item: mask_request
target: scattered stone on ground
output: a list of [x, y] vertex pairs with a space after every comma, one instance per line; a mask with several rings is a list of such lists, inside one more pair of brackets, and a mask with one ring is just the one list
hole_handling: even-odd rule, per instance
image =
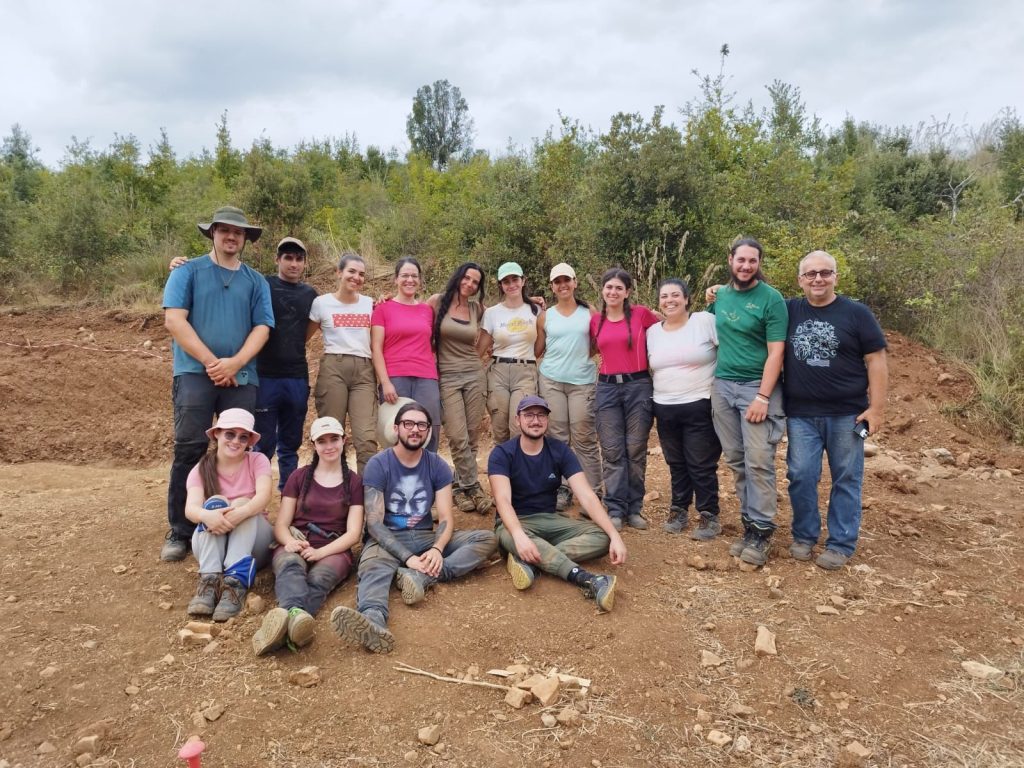
[[439, 743], [441, 732], [441, 726], [437, 724], [434, 724], [420, 728], [417, 734], [417, 738], [420, 743], [427, 746], [433, 746]]
[[1004, 675], [1004, 671], [995, 667], [974, 661], [963, 661], [961, 666], [967, 674], [974, 678], [982, 680], [995, 680], [1000, 678]]
[[533, 700], [533, 695], [530, 691], [521, 689], [514, 687], [507, 691], [504, 702], [515, 709], [520, 709]]
[[701, 655], [700, 665], [705, 668], [712, 667], [717, 667], [726, 663], [724, 659], [712, 652], [707, 650], [702, 650]]
[[724, 747], [730, 744], [733, 740], [731, 736], [721, 731], [712, 729], [708, 732], [705, 737], [708, 742], [719, 747]]
[[298, 687], [309, 688], [318, 685], [322, 680], [322, 676], [320, 668], [314, 665], [307, 665], [298, 670], [292, 672], [289, 676], [289, 683]]
[[755, 641], [755, 654], [759, 656], [774, 656], [778, 654], [776, 644], [776, 635], [764, 625], [759, 625], [757, 629], [757, 633]]
[[544, 727], [548, 728], [552, 728], [557, 726], [558, 722], [555, 716], [547, 712], [541, 713], [541, 720]]

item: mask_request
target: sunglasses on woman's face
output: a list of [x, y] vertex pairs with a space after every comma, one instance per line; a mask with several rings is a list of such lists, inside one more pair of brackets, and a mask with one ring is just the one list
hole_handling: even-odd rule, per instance
[[238, 432], [231, 430], [227, 430], [220, 433], [226, 442], [243, 442], [248, 443], [250, 439], [250, 433], [246, 432]]

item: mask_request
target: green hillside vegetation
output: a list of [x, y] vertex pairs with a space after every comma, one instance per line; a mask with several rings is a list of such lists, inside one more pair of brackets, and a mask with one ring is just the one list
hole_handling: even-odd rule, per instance
[[840, 260], [840, 290], [871, 305], [887, 328], [903, 331], [962, 361], [977, 380], [979, 399], [964, 406], [964, 417], [978, 417], [1019, 441], [1024, 441], [1024, 293], [1011, 281], [1024, 272], [1024, 126], [1011, 110], [973, 132], [944, 122], [914, 128], [871, 125], [849, 119], [829, 129], [808, 113], [797, 88], [779, 81], [769, 86], [770, 107], [760, 111], [738, 101], [722, 74], [699, 77], [701, 98], [670, 114], [660, 106], [649, 115], [615, 113], [606, 132], [596, 133], [568, 117], [529, 147], [511, 147], [497, 158], [468, 149], [441, 162], [425, 153], [400, 157], [371, 146], [362, 151], [355, 137], [312, 139], [286, 150], [263, 138], [247, 149], [233, 147], [226, 114], [216, 128], [214, 151], [178, 158], [167, 133], [146, 151], [133, 136], [119, 136], [104, 150], [73, 138], [58, 169], [40, 164], [28, 132], [16, 124], [0, 149], [0, 304], [23, 304], [55, 299], [157, 307], [171, 257], [203, 253], [209, 246], [194, 227], [221, 204], [236, 204], [267, 230], [263, 240], [246, 250], [248, 262], [269, 274], [276, 240], [287, 234], [303, 238], [324, 270], [344, 250], [354, 248], [378, 266], [410, 253], [424, 261], [430, 289], [440, 289], [451, 270], [466, 258], [479, 261], [493, 273], [500, 261], [519, 260], [537, 291], [552, 264], [565, 260], [577, 267], [588, 299], [596, 298], [596, 275], [618, 263], [637, 277], [639, 300], [652, 303], [659, 278], [682, 275], [702, 297], [704, 285], [724, 281], [727, 246], [739, 234], [757, 237], [766, 247], [765, 272], [786, 295], [796, 293], [796, 263], [805, 252], [822, 247]]

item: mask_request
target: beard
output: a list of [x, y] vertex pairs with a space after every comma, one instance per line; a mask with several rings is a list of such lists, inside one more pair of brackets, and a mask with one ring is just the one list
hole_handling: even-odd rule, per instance
[[414, 437], [413, 435], [405, 436], [399, 434], [398, 439], [399, 443], [405, 448], [410, 451], [416, 451], [422, 448], [429, 436], [429, 429], [427, 433], [416, 433]]

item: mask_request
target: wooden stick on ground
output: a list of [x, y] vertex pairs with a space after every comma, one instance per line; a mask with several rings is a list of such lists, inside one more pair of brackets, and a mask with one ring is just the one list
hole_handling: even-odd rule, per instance
[[423, 676], [444, 682], [459, 684], [463, 684], [507, 691], [512, 687], [483, 681], [468, 680], [438, 675], [400, 662], [401, 666], [392, 667], [398, 672]]

